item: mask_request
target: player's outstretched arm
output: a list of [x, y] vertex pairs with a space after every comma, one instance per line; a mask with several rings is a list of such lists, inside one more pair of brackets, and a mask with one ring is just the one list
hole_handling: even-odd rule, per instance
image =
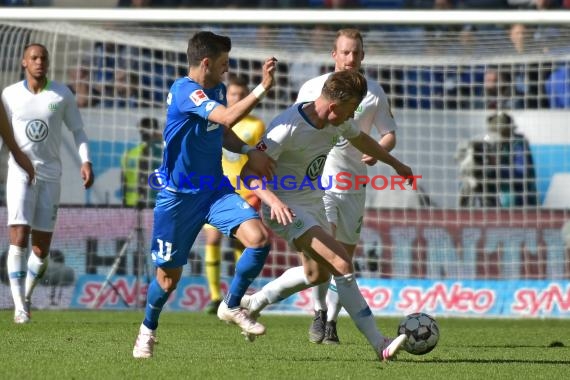
[[261, 83], [243, 99], [229, 107], [227, 107], [220, 105], [210, 112], [208, 119], [213, 122], [230, 127], [232, 127], [250, 112], [261, 100], [265, 94], [274, 84], [274, 75], [276, 68], [277, 59], [272, 57], [265, 60], [262, 73], [263, 78]]
[[0, 100], [0, 135], [8, 148], [17, 164], [28, 174], [28, 183], [30, 184], [34, 181], [35, 175], [35, 170], [31, 161], [27, 155], [22, 152], [16, 141], [8, 118], [3, 104]]
[[250, 164], [251, 158], [242, 169], [240, 177], [244, 182], [261, 200], [261, 201], [269, 206], [271, 210], [270, 218], [283, 225], [286, 225], [292, 222], [295, 215], [293, 211], [274, 194], [271, 190], [267, 189], [267, 184], [262, 181], [262, 176], [253, 170]]
[[393, 156], [366, 133], [361, 132], [359, 135], [349, 140], [353, 146], [354, 146], [363, 153], [368, 155], [393, 167], [396, 172], [402, 177], [407, 178], [406, 182], [410, 185], [413, 185], [414, 176], [411, 168], [401, 162]]
[[[382, 136], [378, 142], [383, 148], [389, 152], [392, 151], [396, 144], [396, 136], [395, 131], [390, 131], [392, 132], [387, 133]], [[372, 166], [376, 164], [378, 160], [364, 153], [361, 161], [367, 165]]]

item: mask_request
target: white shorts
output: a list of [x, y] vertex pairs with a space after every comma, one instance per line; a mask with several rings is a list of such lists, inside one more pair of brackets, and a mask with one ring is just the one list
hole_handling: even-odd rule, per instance
[[56, 221], [59, 204], [61, 187], [59, 182], [49, 182], [36, 179], [35, 183], [29, 186], [25, 179], [8, 174], [6, 189], [6, 197], [8, 216], [8, 225], [28, 225], [35, 230], [49, 232], [53, 232]]
[[325, 205], [326, 215], [329, 222], [336, 225], [336, 234], [335, 238], [339, 241], [346, 244], [355, 245], [359, 243], [363, 220], [366, 192], [350, 193], [326, 192], [323, 199]]
[[286, 203], [294, 212], [296, 216], [293, 220], [293, 222], [285, 226], [274, 220], [270, 220], [270, 208], [265, 204], [262, 205], [262, 213], [264, 222], [278, 235], [287, 241], [290, 245], [292, 249], [299, 250], [293, 245], [293, 240], [301, 236], [313, 226], [320, 226], [326, 231], [331, 233], [330, 223], [327, 221], [323, 203], [311, 206], [294, 204], [287, 202]]

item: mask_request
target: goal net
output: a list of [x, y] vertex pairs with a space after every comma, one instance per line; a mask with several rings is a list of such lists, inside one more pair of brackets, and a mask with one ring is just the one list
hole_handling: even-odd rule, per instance
[[[414, 284], [417, 279], [436, 285], [445, 280], [498, 282], [552, 281], [564, 291], [570, 277], [570, 259], [565, 242], [570, 240], [570, 227], [566, 225], [570, 180], [570, 27], [550, 23], [494, 25], [477, 18], [461, 24], [436, 23], [431, 14], [427, 23], [410, 25], [356, 24], [363, 33], [365, 45], [364, 73], [379, 82], [387, 94], [398, 125], [396, 155], [419, 175], [417, 190], [403, 189], [389, 182], [392, 170], [380, 164], [370, 168], [366, 212], [354, 265], [362, 282], [379, 279]], [[53, 249], [61, 252], [58, 270], [73, 277], [59, 282], [56, 274], [45, 283], [50, 296], [36, 302], [40, 306], [59, 305], [80, 307], [91, 302], [102, 281], [90, 282], [88, 275], [106, 276], [122, 248], [127, 249], [114, 275], [125, 277], [118, 290], [129, 305], [137, 302], [135, 278], [143, 271], [137, 258], [137, 239], [130, 233], [137, 228], [137, 210], [122, 207], [121, 164], [125, 152], [141, 143], [137, 125], [143, 117], [156, 118], [162, 127], [165, 117], [165, 100], [173, 80], [187, 74], [186, 51], [188, 38], [197, 30], [206, 29], [232, 37], [230, 72], [248, 76], [252, 88], [260, 81], [262, 60], [270, 56], [277, 57], [276, 85], [253, 112], [267, 123], [293, 102], [303, 81], [334, 69], [331, 53], [336, 30], [351, 24], [350, 17], [343, 23], [284, 24], [262, 19], [257, 23], [191, 23], [96, 21], [0, 21], [0, 88], [22, 79], [20, 63], [23, 46], [31, 42], [45, 43], [51, 54], [49, 78], [68, 84], [75, 91], [86, 126], [97, 180], [92, 190], [83, 192], [78, 173], [78, 160], [71, 136], [67, 135], [61, 152], [64, 168], [61, 204]], [[261, 277], [272, 278], [301, 261], [282, 239], [274, 238], [273, 249]], [[205, 274], [203, 262], [204, 238], [200, 235], [190, 254], [183, 276], [198, 277]], [[142, 210], [143, 241], [147, 247], [152, 225], [152, 209]], [[233, 255], [228, 241], [224, 241], [223, 276], [232, 275]], [[57, 301], [56, 284], [71, 285], [68, 302]], [[0, 286], [0, 307], [11, 307], [8, 286]], [[107, 305], [121, 305], [116, 290], [105, 292]], [[0, 244], [8, 248], [6, 227], [0, 228]], [[6, 284], [4, 253], [0, 262], [2, 281]], [[80, 280], [83, 298], [72, 295]], [[204, 286], [195, 297], [207, 301]]]

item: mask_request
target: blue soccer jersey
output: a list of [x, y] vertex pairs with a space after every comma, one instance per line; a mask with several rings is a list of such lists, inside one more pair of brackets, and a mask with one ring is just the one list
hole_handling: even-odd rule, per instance
[[163, 135], [165, 142], [163, 162], [159, 170], [162, 178], [167, 181], [166, 188], [171, 191], [186, 193], [199, 193], [211, 191], [219, 187], [223, 177], [221, 158], [224, 126], [208, 121], [208, 116], [213, 109], [221, 104], [226, 105], [226, 86], [222, 83], [210, 89], [205, 89], [188, 77], [184, 77], [175, 81], [170, 90], [167, 101], [167, 119]]

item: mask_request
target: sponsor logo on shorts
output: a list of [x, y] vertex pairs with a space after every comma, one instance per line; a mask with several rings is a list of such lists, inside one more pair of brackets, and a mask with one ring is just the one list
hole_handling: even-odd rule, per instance
[[239, 202], [238, 201], [237, 206], [240, 208], [245, 210], [246, 209], [252, 208], [251, 207], [248, 203], [244, 201], [245, 202]]

